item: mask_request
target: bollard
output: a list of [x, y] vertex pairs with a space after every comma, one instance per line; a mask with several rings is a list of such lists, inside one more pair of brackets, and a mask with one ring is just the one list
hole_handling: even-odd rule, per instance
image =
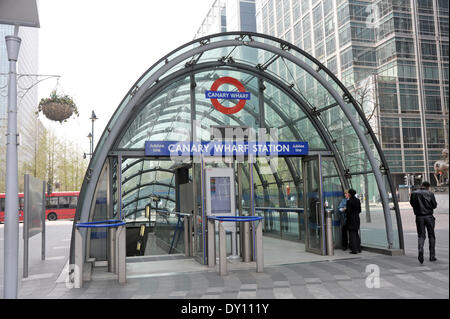
[[219, 272], [221, 276], [226, 275], [227, 275], [227, 261], [226, 256], [227, 258], [226, 245], [226, 234], [222, 222], [219, 222]]
[[118, 278], [119, 283], [125, 283], [126, 281], [126, 227], [124, 226], [119, 226], [116, 233], [117, 256], [118, 260], [117, 266]]
[[264, 268], [263, 244], [262, 231], [262, 221], [260, 220], [257, 227], [256, 228], [256, 248], [255, 246], [256, 254], [256, 264], [257, 272], [263, 272]]
[[325, 228], [326, 235], [326, 239], [327, 255], [329, 256], [333, 256], [334, 254], [333, 240], [333, 236], [332, 231], [333, 231], [332, 226], [332, 211], [330, 210], [325, 210], [326, 230]]
[[208, 219], [208, 266], [210, 267], [214, 267], [216, 262], [215, 249], [215, 221], [212, 219]]
[[248, 222], [241, 222], [241, 225], [243, 225], [242, 229], [243, 243], [243, 261], [246, 262], [250, 262], [252, 259], [251, 235], [250, 230], [250, 223]]
[[184, 234], [184, 246], [185, 256], [190, 256], [189, 247], [189, 217], [186, 215], [185, 214], [183, 218]]
[[80, 231], [77, 227], [75, 230], [75, 257], [74, 278], [74, 288], [82, 288], [83, 282], [83, 255], [82, 257], [83, 251], [83, 239]]

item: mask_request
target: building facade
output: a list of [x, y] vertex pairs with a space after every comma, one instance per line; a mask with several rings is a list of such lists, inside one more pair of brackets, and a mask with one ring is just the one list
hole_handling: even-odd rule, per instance
[[245, 31], [256, 32], [255, 7], [255, 0], [215, 0], [203, 21], [196, 34], [194, 39], [208, 35], [222, 32], [241, 31]]
[[[306, 51], [328, 67], [349, 88], [362, 107], [382, 146], [396, 185], [405, 184], [405, 177], [409, 176], [408, 183], [418, 183], [422, 180], [429, 180], [434, 184], [433, 163], [441, 157], [442, 150], [448, 147], [448, 57], [449, 53], [448, 2], [444, 0], [376, 0], [364, 1], [342, 0], [255, 0], [256, 31], [283, 39]], [[217, 0], [203, 24], [197, 36], [223, 31], [230, 31], [226, 23], [233, 20], [233, 11], [227, 9], [226, 1]], [[285, 66], [279, 61], [274, 63], [274, 72], [286, 72]], [[222, 15], [212, 14], [214, 8]]]
[[[17, 68], [18, 79], [17, 84], [18, 98], [17, 102], [18, 116], [18, 128], [19, 138], [18, 157], [19, 171], [26, 164], [30, 165], [34, 159], [35, 153], [40, 139], [45, 132], [45, 128], [36, 115], [38, 100], [38, 93], [36, 84], [38, 71], [38, 29], [23, 27], [19, 31], [19, 36], [22, 40], [19, 54], [19, 58]], [[8, 25], [0, 25], [0, 134], [1, 138], [0, 147], [0, 188], [4, 188], [5, 178], [6, 156], [7, 108], [8, 95], [7, 97], [9, 64], [6, 51], [5, 36], [14, 34], [14, 26]]]

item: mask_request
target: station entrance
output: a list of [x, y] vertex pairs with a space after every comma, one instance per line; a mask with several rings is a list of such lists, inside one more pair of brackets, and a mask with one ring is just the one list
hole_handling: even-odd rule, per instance
[[[115, 206], [123, 208], [118, 212], [127, 223], [127, 257], [182, 255], [195, 258], [200, 264], [208, 265], [208, 230], [207, 221], [209, 216], [262, 216], [262, 228], [268, 251], [279, 248], [281, 253], [277, 255], [281, 262], [293, 257], [294, 252], [282, 248], [282, 241], [289, 241], [296, 251], [300, 250], [321, 255], [327, 255], [325, 231], [325, 214], [327, 210], [336, 212], [343, 195], [341, 178], [336, 170], [333, 156], [314, 151], [302, 150], [303, 155], [288, 155], [268, 154], [264, 155], [243, 153], [231, 155], [204, 153], [193, 154], [189, 151], [184, 153], [166, 152], [170, 149], [182, 149], [187, 143], [154, 141], [146, 145], [144, 157], [133, 157], [124, 152], [110, 158], [112, 169], [112, 192]], [[227, 236], [227, 255], [233, 260], [255, 261], [254, 255], [256, 222], [250, 223], [229, 222], [224, 224]], [[247, 140], [225, 139], [219, 140], [211, 134], [211, 142], [198, 143], [206, 149], [221, 146], [237, 147], [251, 144]], [[332, 235], [334, 248], [341, 248], [341, 222], [339, 214], [332, 214]], [[248, 127], [227, 127], [232, 136], [236, 137], [235, 131], [246, 132]], [[265, 142], [266, 145], [278, 145], [278, 142]], [[129, 196], [138, 189], [140, 194], [136, 196]], [[211, 132], [218, 128], [211, 126]], [[264, 255], [270, 260], [270, 253]], [[300, 244], [297, 248], [294, 243]]]
[[[400, 212], [388, 165], [375, 134], [365, 115], [365, 110], [331, 71], [310, 55], [288, 42], [262, 34], [243, 32], [233, 32], [213, 35], [194, 40], [169, 53], [146, 71], [130, 89], [111, 118], [98, 142], [83, 181], [76, 213], [71, 248], [71, 264], [74, 260], [76, 225], [109, 220], [120, 220], [114, 226], [127, 223], [127, 258], [140, 258], [165, 254], [187, 254], [203, 265], [208, 263], [207, 238], [207, 221], [210, 216], [245, 216], [262, 217], [264, 241], [279, 241], [280, 245], [264, 258], [287, 252], [278, 260], [286, 260], [288, 246], [294, 243], [313, 256], [325, 255], [332, 248], [340, 248], [340, 221], [338, 206], [343, 197], [343, 189], [355, 188], [361, 201], [361, 244], [363, 248], [389, 253], [404, 250]], [[83, 251], [78, 255], [85, 262], [94, 259], [99, 262], [114, 259], [113, 230], [104, 227], [80, 228], [78, 238]], [[228, 254], [237, 258], [254, 258], [254, 225], [246, 221], [246, 226], [230, 223], [226, 231]], [[332, 245], [328, 248], [325, 231], [325, 220], [331, 215]]]

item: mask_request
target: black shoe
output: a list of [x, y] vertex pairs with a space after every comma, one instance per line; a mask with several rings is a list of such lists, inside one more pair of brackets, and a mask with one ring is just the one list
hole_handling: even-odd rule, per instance
[[345, 247], [344, 246], [343, 251], [346, 251], [347, 249], [347, 247]]
[[421, 264], [423, 264], [424, 258], [423, 257], [423, 253], [419, 253], [418, 259]]
[[357, 252], [353, 251], [348, 252], [351, 254], [357, 254]]
[[430, 257], [430, 259], [428, 260], [433, 261], [437, 261], [436, 257]]

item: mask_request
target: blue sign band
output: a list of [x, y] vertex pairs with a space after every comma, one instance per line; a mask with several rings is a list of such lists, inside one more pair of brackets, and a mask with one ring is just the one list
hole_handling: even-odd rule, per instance
[[225, 91], [211, 91], [207, 90], [205, 93], [205, 98], [210, 99], [217, 99], [238, 100], [250, 100], [251, 96], [251, 92], [239, 92], [233, 91], [235, 92]]
[[145, 156], [193, 156], [197, 155], [212, 156], [249, 156], [247, 155], [262, 156], [276, 155], [281, 156], [293, 156], [308, 155], [308, 142], [268, 142], [264, 143], [252, 142], [213, 142], [209, 141], [197, 142], [158, 141], [157, 141], [145, 141]]

